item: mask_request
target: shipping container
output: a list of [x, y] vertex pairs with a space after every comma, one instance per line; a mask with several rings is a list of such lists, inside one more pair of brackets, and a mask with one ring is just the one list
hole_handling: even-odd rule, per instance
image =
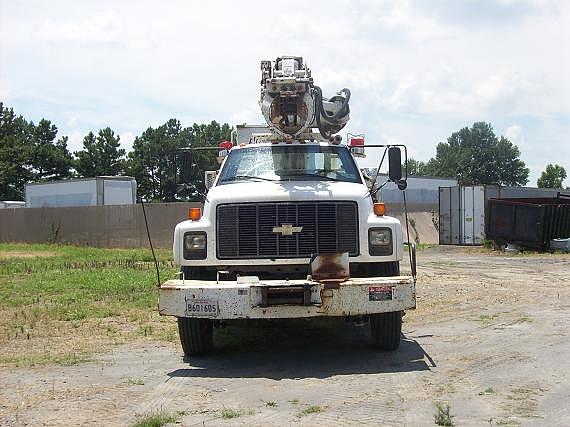
[[131, 177], [100, 176], [92, 178], [64, 180], [42, 183], [28, 183], [25, 187], [25, 195], [26, 207], [30, 208], [110, 205], [136, 204], [136, 181]]
[[486, 232], [487, 238], [495, 241], [500, 244], [509, 243], [515, 243], [524, 246], [542, 249], [549, 249], [551, 240], [570, 238], [570, 197], [560, 196], [555, 198], [523, 198], [493, 199], [489, 200], [486, 218]]
[[439, 243], [443, 245], [445, 244], [456, 245], [482, 245], [484, 241], [484, 204], [485, 202], [483, 186], [456, 186], [452, 187], [439, 187]]

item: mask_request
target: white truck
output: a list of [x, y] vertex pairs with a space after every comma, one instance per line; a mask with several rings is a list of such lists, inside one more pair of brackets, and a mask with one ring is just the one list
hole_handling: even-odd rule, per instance
[[[415, 248], [410, 245], [413, 276], [401, 276], [399, 264], [404, 254], [402, 226], [398, 220], [385, 215], [384, 204], [375, 202], [374, 195], [358, 168], [353, 153], [362, 154], [362, 138], [356, 138], [343, 145], [338, 132], [348, 121], [350, 93], [346, 88], [330, 99], [323, 99], [321, 89], [314, 85], [310, 71], [299, 57], [280, 57], [275, 62], [261, 61], [262, 84], [260, 105], [268, 126], [260, 127], [239, 126], [231, 141], [220, 144], [221, 167], [206, 196], [203, 211], [191, 211], [189, 220], [179, 223], [175, 228], [173, 250], [175, 262], [181, 265], [181, 278], [167, 281], [159, 287], [159, 313], [177, 317], [182, 348], [186, 356], [205, 354], [212, 349], [213, 329], [217, 325], [242, 319], [268, 319], [342, 317], [369, 321], [372, 344], [379, 349], [394, 350], [399, 347], [403, 312], [416, 306], [415, 275]], [[402, 179], [400, 147], [388, 147], [391, 179], [406, 187]]]

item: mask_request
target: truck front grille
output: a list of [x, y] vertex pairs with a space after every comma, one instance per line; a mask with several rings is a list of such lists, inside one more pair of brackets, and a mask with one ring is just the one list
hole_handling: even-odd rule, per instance
[[[222, 259], [261, 258], [286, 258], [309, 257], [313, 254], [347, 252], [352, 256], [358, 255], [358, 210], [355, 202], [282, 202], [274, 203], [225, 204], [217, 206], [217, 258]], [[275, 227], [285, 230], [285, 234], [273, 231]], [[289, 228], [294, 227], [292, 235], [286, 235]], [[297, 227], [302, 227], [300, 232]]]

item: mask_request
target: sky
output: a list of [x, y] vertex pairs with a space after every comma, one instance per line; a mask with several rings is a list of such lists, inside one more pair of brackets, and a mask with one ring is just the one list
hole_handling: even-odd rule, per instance
[[[22, 1], [0, 0], [0, 101], [30, 120], [50, 119], [63, 135], [68, 135], [70, 150], [80, 150], [84, 134], [109, 126], [120, 135], [123, 146], [129, 150], [135, 137], [149, 126], [157, 126], [174, 117], [186, 126], [195, 122], [264, 123], [258, 105], [261, 60], [284, 55], [304, 56], [325, 96], [331, 96], [343, 87], [351, 88], [351, 120], [343, 132], [364, 133], [368, 143], [405, 143], [412, 157], [424, 161], [435, 155], [435, 146], [460, 129], [477, 121], [491, 122], [497, 135], [505, 135], [521, 149], [521, 157], [531, 170], [529, 186], [534, 184], [548, 163], [558, 163], [570, 171], [570, 2], [562, 0], [387, 0], [289, 1], [285, 4], [266, 1], [56, 1]], [[360, 166], [374, 167], [379, 158], [371, 152]]]

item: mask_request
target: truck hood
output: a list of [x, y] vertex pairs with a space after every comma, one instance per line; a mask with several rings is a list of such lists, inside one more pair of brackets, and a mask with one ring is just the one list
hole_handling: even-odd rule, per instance
[[299, 181], [265, 182], [256, 181], [227, 184], [214, 187], [208, 193], [207, 202], [215, 205], [223, 203], [258, 202], [320, 200], [324, 201], [341, 200], [359, 201], [369, 196], [367, 188], [364, 184], [357, 183], [326, 181]]

